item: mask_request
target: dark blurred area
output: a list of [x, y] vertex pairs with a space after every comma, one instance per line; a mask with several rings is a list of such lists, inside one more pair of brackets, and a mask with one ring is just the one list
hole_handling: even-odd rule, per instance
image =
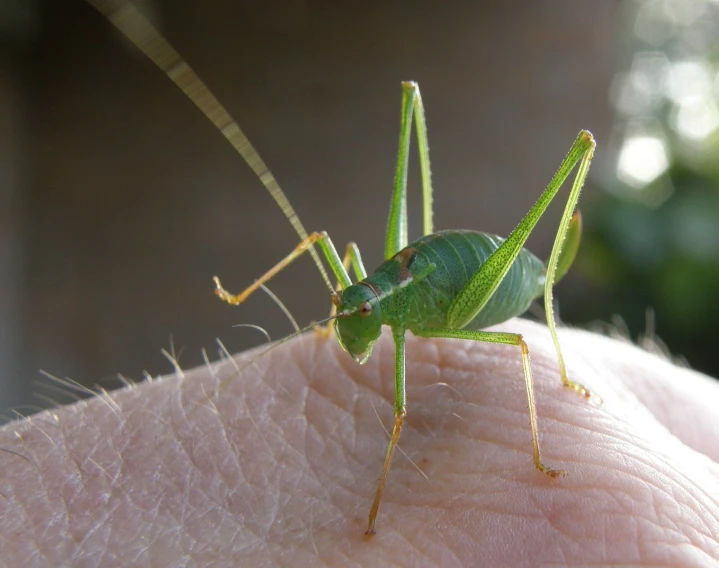
[[637, 1], [637, 12], [622, 24], [626, 27], [624, 52], [609, 93], [617, 117], [607, 149], [614, 167], [597, 180], [605, 191], [593, 205], [583, 245], [576, 269], [587, 285], [581, 288], [584, 298], [574, 294], [562, 304], [563, 316], [569, 321], [606, 320], [608, 314], [619, 314], [623, 321], [620, 325], [636, 340], [642, 333], [656, 334], [674, 355], [684, 359], [691, 367], [719, 377], [719, 359], [716, 355], [719, 333], [719, 145], [719, 2], [700, 0]]
[[[575, 268], [557, 289], [563, 320], [575, 326], [620, 314], [633, 338], [645, 331], [647, 307], [654, 310], [657, 335], [694, 367], [719, 375], [710, 345], [719, 333], [708, 324], [717, 310], [717, 162], [708, 149], [702, 162], [681, 144], [672, 101], [664, 95], [642, 111], [662, 133], [667, 166], [640, 186], [617, 165], [645, 158], [624, 154], [627, 142], [648, 132], [635, 129], [636, 104], [622, 106], [637, 51], [661, 52], [672, 69], [670, 42], [678, 42], [684, 28], [674, 22], [673, 38], [645, 48], [635, 32], [636, 8], [673, 2], [620, 3], [565, 0], [443, 3], [429, 2], [190, 2], [176, 0], [138, 3], [231, 112], [272, 169], [309, 231], [326, 229], [339, 249], [351, 239], [359, 243], [368, 270], [381, 261], [399, 128], [400, 80], [418, 80], [427, 110], [437, 228], [470, 228], [507, 235], [540, 194], [581, 128], [593, 131], [600, 147], [580, 203], [588, 232]], [[266, 341], [260, 333], [233, 324], [259, 324], [277, 339], [293, 329], [274, 302], [261, 292], [237, 309], [221, 303], [213, 296], [211, 276], [218, 274], [229, 289], [240, 291], [295, 247], [297, 236], [249, 168], [188, 100], [93, 9], [81, 0], [13, 1], [2, 7], [1, 103], [2, 185], [0, 196], [0, 407], [30, 413], [34, 393], [65, 401], [42, 384], [38, 369], [108, 388], [118, 386], [117, 373], [135, 380], [172, 370], [159, 349], [173, 346], [184, 368], [202, 363], [201, 348], [216, 357], [216, 336], [233, 352]], [[302, 258], [270, 284], [302, 326], [329, 313], [328, 293], [310, 260]], [[546, 259], [563, 205], [561, 196], [532, 236], [528, 247]], [[410, 239], [421, 235], [421, 206], [416, 159], [410, 179]], [[715, 19], [717, 3], [694, 1]], [[717, 84], [715, 68], [708, 79], [716, 106]], [[715, 129], [695, 146], [715, 139]], [[706, 30], [708, 15], [695, 18]]]

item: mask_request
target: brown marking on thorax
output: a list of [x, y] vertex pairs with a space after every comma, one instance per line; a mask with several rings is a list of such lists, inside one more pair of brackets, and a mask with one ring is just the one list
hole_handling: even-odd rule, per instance
[[399, 263], [400, 269], [398, 283], [401, 283], [412, 277], [409, 267], [417, 254], [417, 250], [414, 248], [406, 248], [395, 255], [394, 259]]

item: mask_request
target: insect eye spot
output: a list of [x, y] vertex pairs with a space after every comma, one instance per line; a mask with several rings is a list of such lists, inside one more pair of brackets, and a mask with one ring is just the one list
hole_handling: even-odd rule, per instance
[[359, 308], [359, 312], [361, 316], [367, 316], [371, 314], [372, 312], [372, 306], [369, 301], [366, 301], [360, 305]]

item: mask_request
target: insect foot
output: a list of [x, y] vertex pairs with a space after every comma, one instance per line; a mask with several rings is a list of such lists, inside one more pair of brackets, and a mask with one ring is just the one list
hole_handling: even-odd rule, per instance
[[579, 383], [572, 381], [566, 377], [563, 377], [563, 381], [564, 385], [572, 390], [578, 394], [589, 401], [593, 401], [597, 404], [602, 404], [603, 400], [600, 396], [593, 392], [588, 389]]

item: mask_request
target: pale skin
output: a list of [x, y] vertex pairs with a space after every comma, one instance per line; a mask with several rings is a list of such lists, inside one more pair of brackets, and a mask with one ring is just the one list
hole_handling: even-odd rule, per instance
[[168, 377], [6, 425], [0, 434], [0, 564], [11, 566], [91, 566], [378, 565], [568, 565], [573, 564], [706, 565], [719, 560], [719, 454], [719, 383], [622, 342], [580, 331], [560, 330], [570, 375], [603, 396], [603, 405], [590, 404], [561, 385], [552, 341], [546, 327], [516, 318], [494, 329], [522, 333], [531, 351], [542, 443], [547, 463], [567, 470], [570, 475], [553, 480], [535, 469], [520, 358], [516, 347], [453, 340], [407, 339], [407, 382], [409, 413], [400, 446], [384, 495], [382, 529], [372, 540], [362, 536], [380, 465], [392, 417], [394, 347], [388, 333], [382, 337], [367, 365], [358, 366], [342, 352], [335, 340], [312, 333], [279, 347], [237, 376], [230, 361]]

